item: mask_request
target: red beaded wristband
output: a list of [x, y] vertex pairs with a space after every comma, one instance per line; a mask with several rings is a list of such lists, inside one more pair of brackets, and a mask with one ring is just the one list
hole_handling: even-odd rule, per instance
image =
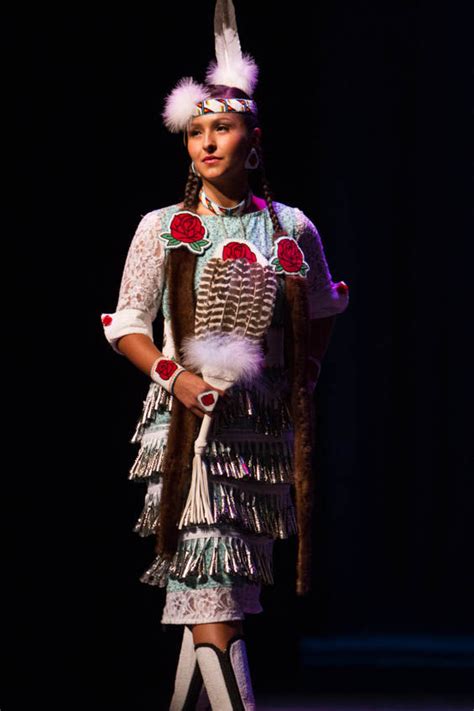
[[172, 394], [172, 389], [174, 382], [178, 376], [185, 368], [176, 362], [173, 358], [169, 358], [165, 356], [159, 356], [153, 363], [150, 370], [150, 375], [151, 379], [160, 384], [168, 393]]

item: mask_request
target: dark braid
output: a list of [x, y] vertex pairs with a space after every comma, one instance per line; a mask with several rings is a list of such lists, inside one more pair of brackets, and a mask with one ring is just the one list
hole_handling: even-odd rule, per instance
[[261, 146], [257, 146], [256, 150], [258, 154], [260, 162], [258, 167], [260, 171], [260, 178], [265, 200], [267, 204], [274, 229], [274, 232], [281, 232], [283, 229], [275, 210], [273, 203], [273, 199], [272, 192], [266, 177]]
[[200, 177], [195, 175], [192, 169], [192, 166], [190, 165], [188, 173], [187, 183], [186, 184], [184, 194], [185, 195], [183, 207], [186, 209], [195, 208], [197, 203], [199, 189], [202, 181]]

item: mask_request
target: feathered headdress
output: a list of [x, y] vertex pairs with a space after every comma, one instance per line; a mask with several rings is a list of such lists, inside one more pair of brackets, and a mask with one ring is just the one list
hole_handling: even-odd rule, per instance
[[247, 53], [242, 53], [236, 21], [235, 9], [232, 0], [217, 0], [214, 17], [215, 53], [216, 59], [211, 61], [206, 72], [205, 83], [196, 82], [192, 77], [183, 77], [165, 99], [165, 108], [162, 114], [164, 123], [170, 132], [177, 133], [186, 129], [191, 118], [202, 114], [224, 112], [246, 112], [257, 113], [256, 103], [251, 99], [241, 98], [210, 98], [209, 84], [220, 84], [241, 89], [246, 94], [252, 98], [257, 84], [259, 69], [253, 57]]

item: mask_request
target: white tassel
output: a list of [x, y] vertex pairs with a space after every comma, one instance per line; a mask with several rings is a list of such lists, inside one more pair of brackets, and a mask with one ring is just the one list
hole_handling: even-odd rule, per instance
[[195, 442], [194, 449], [195, 452], [192, 464], [192, 478], [187, 500], [178, 526], [180, 529], [186, 525], [196, 523], [206, 523], [211, 524], [215, 522], [211, 508], [207, 475], [207, 471], [201, 454], [205, 451], [207, 444], [207, 436], [212, 419], [209, 415], [205, 414], [198, 437]]
[[[206, 448], [208, 435], [213, 418], [209, 414], [204, 414], [200, 430], [194, 446], [194, 456], [192, 466], [192, 478], [187, 500], [178, 527], [179, 529], [190, 523], [216, 523], [211, 508], [206, 465], [203, 461], [202, 455]], [[227, 390], [234, 382], [212, 376], [203, 367], [203, 379], [211, 385], [222, 390]]]

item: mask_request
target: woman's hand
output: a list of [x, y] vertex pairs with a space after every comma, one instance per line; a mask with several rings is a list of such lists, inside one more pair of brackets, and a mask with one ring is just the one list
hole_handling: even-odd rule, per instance
[[186, 370], [180, 373], [176, 379], [173, 388], [173, 395], [177, 397], [184, 405], [202, 419], [206, 413], [212, 417], [216, 409], [210, 412], [206, 412], [201, 406], [197, 398], [198, 395], [209, 390], [215, 390], [219, 395], [217, 406], [221, 397], [227, 397], [226, 392], [218, 388], [207, 383], [199, 376]]

